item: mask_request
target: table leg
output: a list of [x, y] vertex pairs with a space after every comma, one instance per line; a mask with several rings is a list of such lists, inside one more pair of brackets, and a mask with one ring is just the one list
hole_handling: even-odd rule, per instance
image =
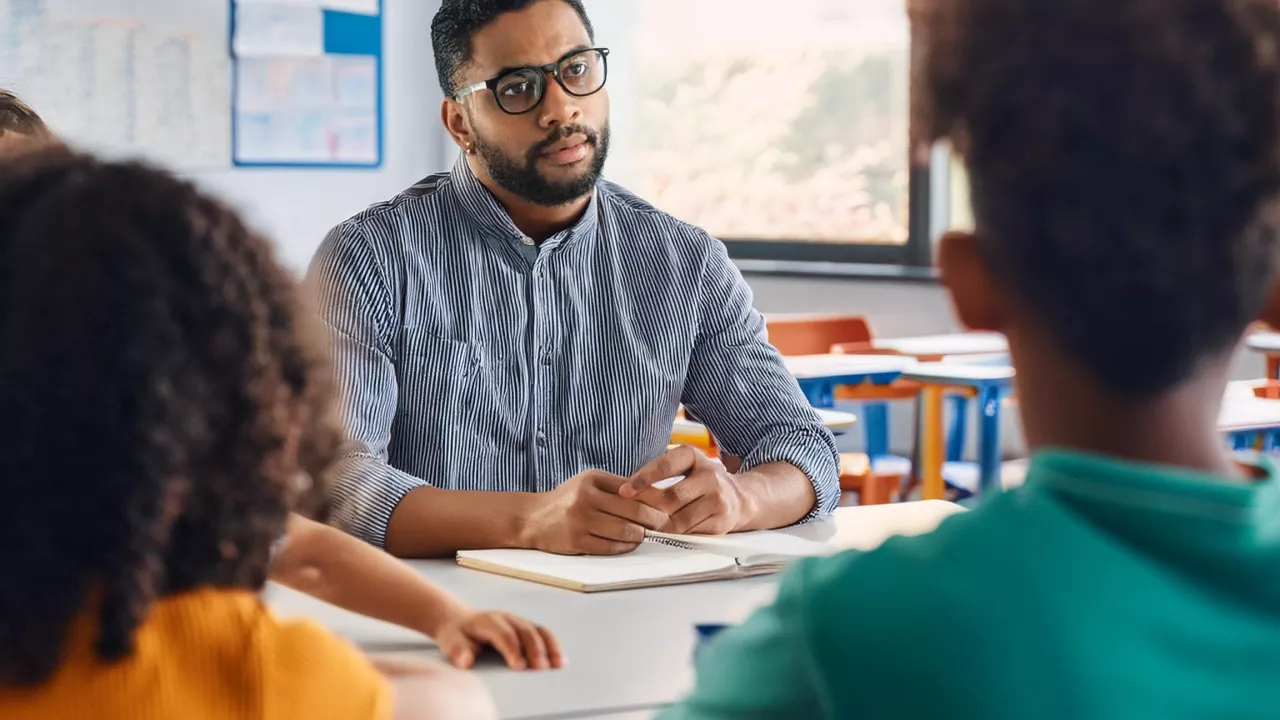
[[921, 467], [919, 473], [923, 483], [922, 499], [945, 499], [945, 486], [942, 474], [943, 456], [943, 392], [941, 386], [923, 385], [920, 396], [922, 412], [920, 427], [921, 443], [920, 453]]
[[862, 406], [866, 435], [866, 452], [873, 462], [876, 458], [888, 455], [889, 451], [888, 428], [888, 404], [883, 402], [864, 402]]
[[1000, 418], [1001, 390], [995, 386], [989, 386], [981, 389], [979, 396], [982, 414], [982, 420], [980, 430], [979, 466], [980, 476], [980, 493], [984, 494], [1001, 490]]

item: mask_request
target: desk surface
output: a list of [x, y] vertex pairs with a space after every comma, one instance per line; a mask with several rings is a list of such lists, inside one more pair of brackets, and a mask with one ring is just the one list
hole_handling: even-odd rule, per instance
[[1249, 335], [1246, 339], [1246, 343], [1249, 348], [1256, 351], [1273, 353], [1280, 352], [1280, 332], [1259, 332]]
[[[858, 417], [849, 413], [816, 408], [815, 411], [825, 426], [835, 434], [842, 434], [851, 431], [856, 424]], [[678, 417], [673, 424], [673, 433], [687, 433], [706, 432], [706, 427], [702, 423], [696, 422], [685, 417]]]
[[825, 378], [839, 378], [855, 375], [870, 375], [899, 373], [914, 363], [913, 358], [889, 355], [855, 355], [829, 354], [827, 355], [787, 356], [782, 358], [789, 372], [799, 380], [819, 380]]
[[1006, 338], [999, 333], [981, 332], [972, 332], [893, 339], [879, 339], [872, 342], [876, 349], [894, 352], [913, 357], [938, 357], [952, 355], [1005, 354], [1009, 351]]
[[904, 378], [926, 383], [964, 385], [995, 383], [1007, 384], [1015, 377], [1015, 370], [1010, 366], [981, 365], [938, 362], [936, 363], [920, 363], [907, 368], [903, 373]]
[[[416, 561], [410, 565], [476, 607], [504, 609], [520, 613], [554, 630], [562, 642], [570, 663], [564, 670], [538, 673], [510, 672], [493, 660], [476, 671], [494, 695], [503, 718], [606, 717], [639, 717], [684, 695], [693, 684], [694, 625], [701, 623], [739, 623], [774, 596], [776, 578], [761, 577], [730, 581], [587, 595], [461, 568], [450, 561]], [[839, 509], [833, 519], [785, 531], [793, 535], [827, 543], [836, 548], [871, 549], [893, 535], [929, 532], [948, 516], [962, 509], [942, 500]], [[407, 630], [349, 613], [274, 584], [268, 591], [268, 602], [283, 616], [313, 618], [375, 655], [405, 658], [439, 657], [432, 642]]]
[[1251, 390], [1245, 384], [1231, 383], [1224, 396], [1217, 425], [1219, 432], [1244, 432], [1252, 430], [1266, 430], [1280, 427], [1280, 400], [1273, 400], [1254, 397]]

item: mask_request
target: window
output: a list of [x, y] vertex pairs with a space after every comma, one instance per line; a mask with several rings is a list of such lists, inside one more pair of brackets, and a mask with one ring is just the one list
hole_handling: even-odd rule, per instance
[[927, 222], [913, 223], [928, 186], [928, 168], [913, 171], [909, 161], [910, 32], [903, 0], [611, 0], [591, 6], [592, 14], [614, 13], [605, 41], [611, 43], [619, 30], [627, 35], [627, 48], [614, 67], [627, 76], [620, 85], [611, 78], [615, 126], [625, 111], [627, 140], [619, 143], [608, 175], [659, 207], [724, 239], [736, 258], [928, 264], [928, 231]]

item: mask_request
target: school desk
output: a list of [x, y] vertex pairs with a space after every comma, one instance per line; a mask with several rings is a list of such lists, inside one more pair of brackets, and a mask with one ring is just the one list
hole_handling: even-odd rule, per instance
[[901, 377], [921, 383], [921, 421], [920, 475], [923, 484], [922, 496], [927, 499], [942, 498], [945, 492], [943, 474], [944, 451], [942, 409], [944, 392], [954, 388], [971, 389], [976, 391], [980, 406], [981, 416], [978, 459], [980, 493], [998, 489], [1000, 481], [1000, 409], [1002, 401], [1011, 391], [1014, 375], [1013, 367], [975, 364], [941, 363], [920, 363], [905, 370]]
[[1272, 379], [1280, 378], [1280, 332], [1273, 332], [1265, 331], [1251, 334], [1246, 339], [1246, 344], [1248, 348], [1265, 356], [1266, 362], [1266, 377]]
[[[588, 595], [460, 568], [452, 561], [413, 561], [411, 565], [429, 579], [454, 592], [474, 607], [515, 611], [555, 631], [568, 655], [568, 667], [555, 672], [511, 672], [495, 660], [485, 660], [477, 673], [495, 697], [502, 718], [593, 718], [647, 714], [682, 697], [692, 686], [697, 624], [738, 624], [773, 598], [777, 576]], [[934, 501], [838, 509], [832, 519], [783, 531], [838, 548], [871, 549], [892, 535], [928, 532], [960, 508], [954, 504]], [[283, 587], [271, 585], [267, 594], [268, 603], [282, 616], [311, 618], [354, 642], [370, 654], [404, 660], [440, 657], [430, 640], [406, 630], [343, 611]]]
[[871, 342], [876, 351], [891, 352], [924, 360], [938, 360], [946, 356], [1008, 354], [1008, 342], [1002, 334], [987, 332], [969, 332], [951, 334], [889, 339], [878, 339]]
[[1217, 425], [1219, 431], [1226, 436], [1231, 447], [1238, 450], [1257, 449], [1267, 452], [1280, 452], [1280, 400], [1257, 398], [1253, 392], [1254, 382], [1234, 382], [1229, 384], [1224, 396]]
[[[686, 444], [705, 449], [715, 447], [710, 434], [705, 425], [682, 416], [677, 418], [673, 425], [671, 441], [677, 444]], [[815, 409], [825, 427], [837, 436], [850, 432], [857, 422], [857, 417], [853, 414], [823, 409]]]

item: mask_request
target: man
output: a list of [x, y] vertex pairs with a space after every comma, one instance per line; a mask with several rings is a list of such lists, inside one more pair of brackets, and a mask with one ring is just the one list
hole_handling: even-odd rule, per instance
[[[311, 267], [322, 316], [334, 334], [334, 352], [356, 448], [343, 462], [334, 496], [337, 522], [345, 529], [400, 556], [436, 556], [467, 548], [533, 548], [564, 554], [616, 554], [635, 549], [648, 529], [715, 534], [788, 525], [830, 512], [839, 497], [835, 445], [770, 345], [748, 288], [719, 243], [704, 232], [669, 217], [619, 187], [598, 180], [609, 149], [607, 50], [596, 48], [590, 22], [579, 0], [444, 0], [432, 28], [445, 126], [464, 154], [451, 172], [430, 177], [392, 201], [372, 208], [333, 230]], [[743, 461], [736, 475], [688, 447], [666, 452], [674, 415], [681, 403], [709, 426], [726, 452]]]
[[920, 76], [932, 138], [953, 140], [972, 178], [975, 232], [947, 235], [938, 262], [962, 320], [973, 328], [1005, 331], [1016, 367], [1023, 426], [1034, 455], [1024, 487], [993, 497], [926, 536], [893, 539], [876, 551], [801, 562], [784, 578], [775, 603], [701, 653], [697, 688], [687, 701], [666, 711], [667, 720], [766, 718], [1192, 719], [1277, 717], [1280, 700], [1280, 469], [1273, 455], [1242, 463], [1228, 454], [1214, 426], [1238, 341], [1262, 305], [1276, 268], [1280, 217], [1280, 7], [1271, 0], [933, 0], [918, 7], [924, 43]]

